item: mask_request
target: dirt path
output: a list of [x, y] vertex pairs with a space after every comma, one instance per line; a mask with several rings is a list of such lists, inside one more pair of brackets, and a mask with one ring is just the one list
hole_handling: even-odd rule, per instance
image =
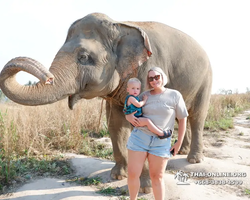
[[[250, 191], [250, 120], [245, 119], [250, 116], [250, 111], [246, 111], [234, 119], [235, 129], [225, 132], [204, 133], [204, 151], [205, 157], [204, 162], [197, 164], [189, 164], [186, 160], [186, 156], [178, 155], [169, 160], [164, 178], [166, 186], [166, 199], [173, 200], [194, 200], [198, 199], [207, 200], [215, 199], [220, 200], [239, 200], [250, 199], [250, 194], [246, 194]], [[97, 193], [98, 187], [82, 186], [78, 186], [67, 182], [63, 179], [45, 178], [44, 179], [34, 180], [29, 183], [24, 185], [8, 196], [0, 195], [0, 199], [25, 200], [46, 200], [50, 199], [57, 200], [76, 200], [80, 199], [89, 200], [103, 200], [128, 199], [127, 195], [121, 196], [105, 196]], [[127, 190], [127, 185], [126, 180], [115, 181], [111, 180], [109, 176], [111, 168], [114, 166], [114, 162], [73, 154], [68, 154], [71, 158], [72, 167], [75, 168], [76, 174], [85, 177], [91, 177], [100, 176], [105, 183], [101, 186], [105, 188], [109, 187], [116, 188], [120, 190]], [[146, 199], [154, 199], [152, 194], [140, 194], [140, 197]]]

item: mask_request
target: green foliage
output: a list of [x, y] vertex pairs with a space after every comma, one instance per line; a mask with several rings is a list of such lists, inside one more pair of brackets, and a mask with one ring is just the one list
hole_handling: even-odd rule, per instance
[[7, 157], [4, 158], [0, 156], [0, 169], [1, 173], [0, 178], [0, 194], [2, 193], [1, 188], [3, 189], [4, 186], [10, 186], [13, 181], [20, 182], [25, 182], [25, 180], [29, 179], [33, 176], [45, 176], [43, 175], [52, 176], [61, 176], [70, 174], [72, 171], [69, 162], [61, 156], [50, 156], [44, 155], [41, 159], [41, 157], [37, 158], [33, 157], [17, 157], [13, 156]]
[[84, 140], [82, 146], [82, 147], [79, 151], [80, 154], [82, 154], [90, 156], [98, 157], [111, 160], [113, 159], [113, 150], [109, 148], [106, 148], [104, 144], [95, 143], [94, 141], [91, 142], [87, 140]]
[[94, 185], [99, 185], [102, 181], [101, 177], [97, 177], [99, 176], [90, 178], [84, 177], [77, 177], [71, 180], [67, 180], [67, 182], [73, 182], [78, 184], [87, 186]]
[[120, 200], [129, 200], [129, 197], [121, 196], [117, 198]]
[[250, 189], [245, 189], [245, 194], [250, 195]]
[[111, 187], [106, 187], [108, 188], [103, 188], [99, 191], [97, 192], [101, 194], [110, 196], [111, 195], [116, 195], [116, 189]]
[[129, 199], [129, 197], [125, 197], [121, 195], [127, 195], [128, 193], [128, 191], [122, 188], [118, 187], [114, 188], [109, 186], [110, 187], [101, 187], [99, 191], [96, 193], [99, 193], [103, 195], [112, 196], [118, 196], [116, 197], [120, 200], [124, 200]]
[[205, 129], [208, 129], [212, 131], [215, 130], [226, 130], [232, 128], [233, 128], [233, 117], [234, 117], [238, 114], [247, 109], [250, 108], [250, 93], [245, 93], [247, 94], [241, 94], [219, 95], [212, 95], [210, 102], [210, 106], [209, 108], [207, 117], [204, 126]]
[[100, 130], [100, 137], [109, 137], [110, 134], [109, 133], [107, 123], [106, 121], [104, 124], [103, 122], [103, 129]]
[[86, 185], [99, 185], [101, 182], [101, 178], [100, 177], [96, 177], [94, 178], [88, 178], [83, 182], [85, 186]]
[[217, 129], [226, 130], [230, 128], [233, 128], [234, 127], [233, 123], [233, 119], [231, 118], [222, 118], [217, 121], [205, 121], [205, 123], [204, 128], [207, 129], [214, 130], [212, 129]]
[[107, 128], [103, 129], [101, 129], [100, 132], [100, 137], [109, 137], [109, 132]]

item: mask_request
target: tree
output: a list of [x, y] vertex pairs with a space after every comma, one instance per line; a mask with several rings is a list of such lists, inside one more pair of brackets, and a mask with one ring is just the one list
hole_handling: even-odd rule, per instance
[[250, 93], [250, 88], [248, 86], [246, 89], [246, 93]]
[[220, 89], [219, 92], [219, 94], [223, 94], [227, 95], [232, 94], [232, 90]]
[[35, 85], [36, 84], [35, 80], [32, 84], [32, 81], [29, 80], [27, 84], [24, 85], [28, 86]]

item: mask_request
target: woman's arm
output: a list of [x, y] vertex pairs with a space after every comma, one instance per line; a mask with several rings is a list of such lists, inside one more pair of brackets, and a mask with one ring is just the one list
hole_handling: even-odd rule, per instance
[[184, 136], [186, 129], [186, 125], [187, 117], [186, 117], [182, 119], [179, 119], [178, 122], [178, 140], [173, 146], [170, 150], [170, 152], [173, 148], [174, 150], [174, 156], [178, 153], [181, 147], [184, 137]]

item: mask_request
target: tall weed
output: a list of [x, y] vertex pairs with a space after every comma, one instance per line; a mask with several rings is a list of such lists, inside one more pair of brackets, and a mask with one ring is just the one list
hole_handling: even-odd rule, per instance
[[[20, 168], [25, 168], [30, 165], [30, 157], [38, 158], [36, 165], [49, 167], [51, 165], [47, 162], [42, 162], [42, 159], [48, 155], [52, 155], [56, 149], [60, 152], [78, 152], [82, 148], [83, 142], [91, 132], [97, 134], [101, 107], [102, 105], [100, 99], [93, 99], [92, 101], [84, 100], [75, 105], [75, 109], [73, 111], [68, 108], [66, 99], [53, 104], [41, 106], [24, 106], [11, 102], [3, 104], [0, 104], [0, 194], [4, 185], [8, 185], [11, 179], [16, 176], [16, 171], [24, 171]], [[101, 114], [100, 130], [104, 133], [108, 129], [105, 126], [105, 112]], [[21, 167], [16, 163], [22, 163]], [[24, 160], [26, 162], [20, 162], [20, 160]]]
[[206, 119], [204, 128], [206, 129], [213, 130], [217, 130], [219, 129], [226, 130], [229, 128], [233, 128], [233, 121], [232, 117], [234, 117], [241, 112], [249, 108], [250, 108], [250, 93], [246, 93], [244, 94], [232, 94], [226, 95], [218, 94], [212, 95], [210, 102], [210, 106], [208, 112], [207, 118]]
[[[1, 134], [2, 141], [0, 143], [5, 150], [10, 148], [11, 152], [21, 154], [27, 153], [28, 155], [47, 154], [52, 150], [55, 149], [62, 151], [69, 151], [78, 149], [82, 144], [83, 135], [80, 132], [97, 132], [98, 128], [101, 105], [101, 100], [97, 99], [92, 100], [83, 100], [76, 104], [73, 111], [68, 108], [66, 100], [61, 101], [53, 104], [40, 106], [24, 106], [13, 103], [4, 104], [0, 104], [0, 112], [2, 113], [1, 118], [2, 122], [0, 122]], [[103, 120], [100, 122], [102, 132], [107, 130], [104, 125], [105, 113], [102, 113], [101, 119]]]

